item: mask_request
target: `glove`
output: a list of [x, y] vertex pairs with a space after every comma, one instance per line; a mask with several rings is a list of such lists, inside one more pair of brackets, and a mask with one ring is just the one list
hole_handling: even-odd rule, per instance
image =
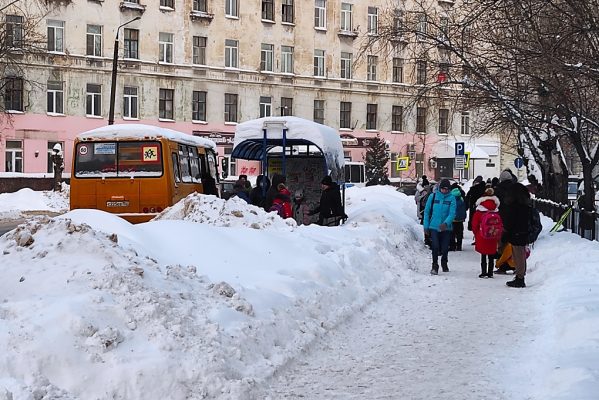
[[431, 230], [429, 229], [425, 229], [424, 232], [425, 236], [427, 236], [427, 237], [431, 235]]
[[439, 231], [442, 232], [446, 230], [447, 228], [447, 224], [445, 223], [441, 223], [439, 226]]

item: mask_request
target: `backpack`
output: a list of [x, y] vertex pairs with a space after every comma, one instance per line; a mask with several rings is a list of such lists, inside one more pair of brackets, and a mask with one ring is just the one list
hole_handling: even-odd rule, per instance
[[483, 213], [480, 226], [480, 231], [482, 238], [492, 240], [498, 240], [501, 238], [503, 231], [503, 225], [501, 217], [499, 213], [494, 211], [488, 211]]
[[539, 235], [542, 230], [542, 226], [539, 212], [535, 207], [531, 207], [529, 218], [528, 229], [528, 236], [527, 243], [531, 244], [535, 242]]
[[277, 203], [273, 203], [269, 210], [269, 212], [275, 211], [281, 218], [284, 218], [284, 212], [283, 203], [275, 202]]
[[430, 188], [426, 191], [428, 192], [423, 196], [420, 197], [419, 202], [420, 218], [422, 219], [424, 216], [424, 212], [427, 201], [432, 191]]

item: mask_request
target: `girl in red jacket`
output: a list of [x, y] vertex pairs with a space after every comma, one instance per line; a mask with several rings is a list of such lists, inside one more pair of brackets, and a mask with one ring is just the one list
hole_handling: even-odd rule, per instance
[[503, 230], [503, 226], [498, 208], [500, 203], [499, 199], [494, 194], [493, 188], [487, 186], [483, 196], [476, 201], [476, 210], [473, 216], [472, 225], [472, 230], [475, 235], [475, 250], [481, 254], [481, 273], [478, 278], [492, 278], [494, 266], [493, 263], [501, 236]]
[[279, 183], [277, 187], [278, 191], [274, 197], [272, 206], [269, 211], [277, 211], [278, 215], [282, 218], [289, 218], [293, 217], [292, 205], [291, 204], [290, 192], [283, 183]]

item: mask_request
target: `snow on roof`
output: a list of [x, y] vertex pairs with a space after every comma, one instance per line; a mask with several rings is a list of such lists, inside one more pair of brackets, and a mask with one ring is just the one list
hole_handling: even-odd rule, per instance
[[342, 144], [338, 132], [332, 128], [312, 121], [296, 117], [288, 116], [283, 117], [268, 117], [251, 120], [238, 124], [236, 128], [234, 143], [234, 148], [246, 140], [259, 139], [263, 139], [263, 130], [266, 126], [268, 139], [283, 139], [283, 128], [287, 128], [286, 139], [292, 139], [307, 140], [313, 143], [320, 148], [324, 155], [329, 169], [334, 169], [335, 165], [340, 170], [344, 165], [344, 156]]
[[173, 130], [150, 125], [140, 124], [114, 124], [87, 131], [76, 136], [80, 139], [101, 139], [114, 140], [134, 138], [139, 139], [158, 138], [162, 137], [179, 142], [191, 145], [195, 145], [210, 148], [216, 152], [216, 145], [212, 140]]

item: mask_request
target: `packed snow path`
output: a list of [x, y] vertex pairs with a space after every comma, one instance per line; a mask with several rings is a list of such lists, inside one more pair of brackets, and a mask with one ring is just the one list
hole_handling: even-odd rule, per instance
[[420, 290], [404, 290], [397, 285], [378, 301], [356, 315], [346, 324], [333, 331], [296, 360], [279, 372], [255, 398], [278, 399], [450, 399], [472, 400], [477, 399], [514, 400], [530, 398], [522, 392], [530, 385], [525, 376], [511, 376], [510, 371], [514, 366], [527, 362], [539, 328], [534, 318], [538, 313], [528, 300], [534, 292], [534, 285], [526, 289], [513, 289], [505, 286], [505, 281], [513, 279], [511, 275], [496, 275], [494, 279], [480, 279], [480, 256], [474, 252], [470, 235], [464, 241], [464, 252], [450, 252], [450, 273], [439, 272], [439, 276], [429, 276], [430, 258], [422, 261], [419, 267], [419, 277], [414, 283]]

